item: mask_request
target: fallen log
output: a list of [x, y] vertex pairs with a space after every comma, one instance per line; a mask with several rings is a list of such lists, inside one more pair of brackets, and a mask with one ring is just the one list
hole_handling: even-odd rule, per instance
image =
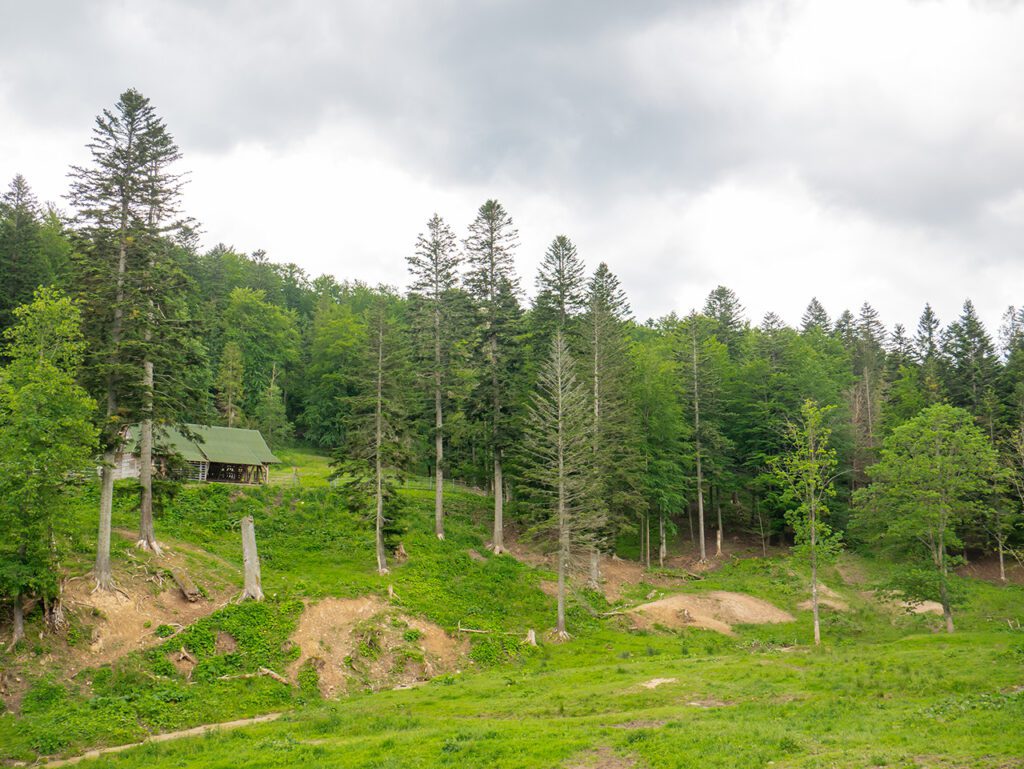
[[178, 588], [189, 602], [196, 602], [202, 598], [202, 595], [198, 588], [186, 572], [180, 568], [172, 568], [171, 575]]

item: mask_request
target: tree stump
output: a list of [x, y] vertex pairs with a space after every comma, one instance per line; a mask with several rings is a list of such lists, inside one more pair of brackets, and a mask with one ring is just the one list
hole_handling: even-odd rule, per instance
[[251, 515], [243, 518], [241, 524], [244, 570], [244, 589], [239, 601], [249, 599], [260, 601], [264, 599], [261, 583], [260, 565], [257, 550], [253, 517]]

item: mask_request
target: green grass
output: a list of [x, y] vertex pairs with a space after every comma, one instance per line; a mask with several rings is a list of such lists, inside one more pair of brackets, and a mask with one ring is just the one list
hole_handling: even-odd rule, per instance
[[[18, 759], [140, 740], [147, 734], [281, 710], [291, 711], [282, 721], [217, 735], [146, 746], [88, 762], [84, 766], [209, 767], [559, 767], [579, 762], [586, 751], [601, 747], [650, 767], [1021, 767], [1024, 705], [1024, 589], [966, 580], [955, 636], [938, 633], [941, 619], [886, 610], [866, 590], [889, 579], [891, 564], [847, 555], [866, 583], [848, 587], [833, 567], [822, 578], [850, 604], [850, 612], [823, 612], [823, 648], [810, 647], [810, 613], [796, 608], [806, 598], [806, 568], [791, 557], [735, 560], [702, 578], [669, 588], [639, 585], [627, 593], [636, 602], [655, 592], [730, 590], [759, 596], [795, 614], [796, 623], [739, 627], [734, 637], [693, 629], [671, 632], [635, 632], [621, 616], [594, 617], [609, 608], [599, 594], [574, 593], [568, 610], [572, 642], [525, 648], [520, 639], [530, 627], [542, 635], [554, 622], [554, 601], [539, 589], [539, 581], [550, 576], [484, 549], [488, 500], [464, 489], [448, 492], [447, 538], [442, 543], [433, 536], [430, 484], [409, 483], [402, 493], [408, 504], [403, 542], [410, 558], [384, 577], [375, 574], [370, 520], [344, 509], [326, 481], [326, 460], [299, 452], [279, 452], [299, 465], [301, 483], [248, 489], [211, 485], [184, 487], [159, 516], [158, 533], [186, 558], [197, 583], [216, 589], [239, 588], [241, 557], [237, 520], [254, 514], [267, 602], [227, 606], [156, 647], [67, 679], [51, 666], [46, 639], [18, 658], [0, 651], [0, 663], [33, 681], [19, 714], [0, 714], [0, 759]], [[319, 701], [314, 678], [289, 687], [266, 677], [240, 678], [263, 666], [282, 671], [299, 653], [289, 641], [305, 600], [328, 596], [385, 595], [391, 585], [397, 608], [452, 629], [459, 625], [497, 632], [475, 637], [468, 667], [415, 690], [357, 694], [333, 703]], [[67, 510], [72, 546], [66, 560], [71, 571], [86, 572], [92, 553], [95, 490], [90, 490]], [[135, 497], [129, 484], [118, 489], [114, 526], [133, 529]], [[175, 669], [170, 659], [183, 645], [199, 661], [189, 681]], [[115, 559], [129, 563], [130, 539], [115, 541]], [[217, 632], [230, 633], [238, 648], [218, 651]], [[639, 686], [652, 678], [677, 679], [653, 690]]]
[[[359, 767], [558, 767], [583, 751], [600, 747], [637, 758], [642, 766], [657, 767], [1013, 767], [1024, 753], [1024, 694], [1013, 689], [1021, 684], [1023, 647], [1019, 635], [992, 632], [915, 636], [871, 646], [758, 652], [731, 649], [703, 655], [690, 638], [661, 639], [640, 651], [613, 647], [598, 655], [594, 646], [584, 665], [572, 644], [548, 649], [507, 668], [439, 680], [419, 690], [358, 695], [338, 702], [311, 706], [275, 723], [198, 739], [150, 745], [85, 765], [119, 767], [281, 767], [301, 765]], [[676, 678], [651, 691], [639, 685], [653, 678]]]

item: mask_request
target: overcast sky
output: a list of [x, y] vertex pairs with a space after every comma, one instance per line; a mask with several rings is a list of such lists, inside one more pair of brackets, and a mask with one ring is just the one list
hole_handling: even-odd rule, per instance
[[869, 299], [887, 322], [913, 326], [926, 300], [949, 322], [969, 296], [993, 330], [1007, 304], [1024, 304], [1024, 6], [1010, 1], [867, 0], [635, 2], [598, 1], [356, 2], [27, 2], [0, 1], [0, 181], [22, 172], [41, 199], [63, 203], [68, 165], [82, 162], [94, 116], [131, 86], [148, 96], [177, 139], [192, 177], [185, 196], [186, 211], [202, 223], [204, 247], [222, 242], [318, 273], [405, 285], [405, 256], [435, 209], [461, 233], [486, 197], [501, 199], [521, 230], [519, 269], [531, 292], [536, 265], [553, 235], [567, 233], [591, 268], [605, 260], [622, 279], [639, 319], [697, 306], [718, 283], [735, 289], [755, 322], [769, 309], [795, 324], [812, 294], [834, 315]]

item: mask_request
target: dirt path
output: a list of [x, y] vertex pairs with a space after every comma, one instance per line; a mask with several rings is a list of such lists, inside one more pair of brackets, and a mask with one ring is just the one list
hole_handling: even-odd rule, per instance
[[220, 730], [230, 730], [246, 726], [273, 721], [281, 717], [284, 713], [278, 712], [250, 718], [212, 724], [207, 724], [183, 730], [152, 735], [145, 740], [133, 743], [96, 749], [92, 750], [80, 755], [64, 759], [58, 759], [41, 763], [37, 766], [54, 767], [73, 765], [85, 760], [99, 757], [103, 755], [120, 752], [149, 743], [163, 742], [201, 735]]

